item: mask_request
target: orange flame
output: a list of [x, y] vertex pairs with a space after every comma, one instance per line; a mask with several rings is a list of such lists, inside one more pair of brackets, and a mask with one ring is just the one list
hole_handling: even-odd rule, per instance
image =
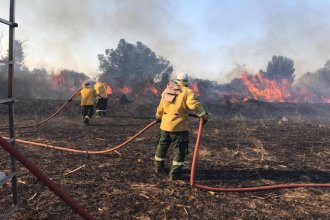
[[109, 95], [113, 93], [113, 92], [112, 88], [108, 85], [106, 87], [106, 91], [107, 95]]
[[289, 89], [290, 84], [288, 80], [287, 79], [283, 79], [281, 83], [279, 83], [275, 80], [271, 80], [266, 78], [265, 76], [261, 74], [252, 75], [246, 74], [241, 75], [241, 79], [254, 99], [262, 99], [268, 101], [274, 101], [283, 102], [288, 100], [288, 99], [292, 97], [292, 95]]
[[326, 98], [324, 99], [325, 103], [330, 103], [330, 98]]
[[66, 75], [63, 71], [58, 71], [57, 73], [53, 72], [50, 77], [50, 85], [52, 90], [62, 90], [75, 91], [79, 88], [80, 88], [82, 83], [85, 79], [70, 75]]
[[194, 82], [191, 86], [193, 91], [194, 91], [197, 96], [200, 96], [200, 93], [197, 82]]
[[151, 85], [147, 85], [144, 89], [144, 96], [149, 90], [153, 95], [158, 96], [159, 94], [159, 93], [158, 89]]
[[132, 90], [130, 87], [126, 86], [124, 87], [119, 89], [120, 92], [124, 94], [127, 94], [131, 92]]
[[55, 73], [57, 74], [52, 74], [51, 77], [51, 86], [53, 90], [55, 90], [59, 87], [57, 86], [61, 86], [64, 85], [66, 81], [67, 81], [65, 76], [64, 75], [60, 73]]

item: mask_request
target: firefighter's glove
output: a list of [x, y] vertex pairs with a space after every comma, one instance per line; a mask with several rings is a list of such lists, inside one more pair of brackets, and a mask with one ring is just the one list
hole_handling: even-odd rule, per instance
[[161, 123], [161, 118], [156, 118], [156, 124]]
[[70, 101], [71, 103], [73, 99], [71, 97], [69, 100], [68, 98], [68, 104]]
[[208, 113], [205, 114], [200, 117], [203, 119], [203, 125], [205, 125], [208, 120]]

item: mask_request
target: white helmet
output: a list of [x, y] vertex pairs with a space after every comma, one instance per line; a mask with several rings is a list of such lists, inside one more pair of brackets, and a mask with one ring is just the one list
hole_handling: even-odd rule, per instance
[[188, 81], [188, 75], [184, 73], [179, 73], [176, 78], [177, 82], [178, 81], [187, 83]]

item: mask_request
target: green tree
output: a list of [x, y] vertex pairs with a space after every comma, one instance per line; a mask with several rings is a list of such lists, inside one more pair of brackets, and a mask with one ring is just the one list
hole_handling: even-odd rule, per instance
[[267, 70], [264, 74], [266, 75], [268, 79], [276, 80], [276, 81], [280, 82], [284, 79], [288, 79], [290, 83], [293, 83], [295, 77], [294, 72], [295, 71], [294, 64], [293, 60], [284, 56], [273, 56], [271, 61], [268, 62]]
[[116, 49], [106, 49], [104, 54], [98, 54], [99, 65], [99, 69], [101, 73], [101, 78], [112, 86], [119, 87], [128, 86], [132, 87], [134, 93], [142, 89], [139, 85], [144, 85], [147, 83], [155, 85], [157, 87], [165, 87], [173, 71], [173, 69], [169, 61], [166, 60], [162, 57], [157, 57], [153, 51], [145, 45], [138, 41], [135, 45], [127, 42], [121, 38]]

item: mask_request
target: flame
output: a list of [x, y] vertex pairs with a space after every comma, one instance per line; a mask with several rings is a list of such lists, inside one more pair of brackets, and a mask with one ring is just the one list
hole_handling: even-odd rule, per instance
[[107, 95], [109, 95], [113, 93], [113, 92], [112, 88], [108, 85], [106, 85], [106, 91]]
[[129, 87], [127, 86], [123, 86], [125, 87], [119, 89], [120, 92], [124, 94], [127, 94], [131, 92], [133, 90]]
[[59, 72], [53, 73], [51, 74], [50, 79], [50, 84], [52, 91], [61, 90], [65, 91], [65, 90], [73, 92], [80, 88], [82, 83], [84, 79], [74, 76], [66, 74], [62, 71], [57, 71]]
[[253, 98], [258, 100], [261, 99], [267, 101], [272, 101], [283, 102], [289, 100], [292, 96], [292, 94], [290, 90], [290, 84], [288, 80], [287, 79], [283, 79], [280, 83], [275, 80], [271, 80], [266, 78], [263, 74], [249, 75], [251, 74], [243, 74], [242, 76], [241, 74], [241, 79], [247, 88], [250, 94]]
[[58, 89], [59, 86], [63, 86], [67, 80], [65, 76], [59, 72], [60, 73], [52, 74], [51, 77], [51, 86], [52, 90], [54, 90]]
[[323, 102], [328, 103], [330, 103], [330, 98], [328, 97], [321, 97], [323, 98]]
[[191, 88], [192, 86], [192, 89], [198, 97], [199, 95], [200, 97], [200, 93], [197, 82], [193, 82], [195, 83], [192, 83]]
[[159, 94], [159, 93], [158, 89], [153, 86], [149, 84], [150, 85], [147, 85], [144, 89], [144, 96], [149, 90], [153, 95], [158, 96]]

